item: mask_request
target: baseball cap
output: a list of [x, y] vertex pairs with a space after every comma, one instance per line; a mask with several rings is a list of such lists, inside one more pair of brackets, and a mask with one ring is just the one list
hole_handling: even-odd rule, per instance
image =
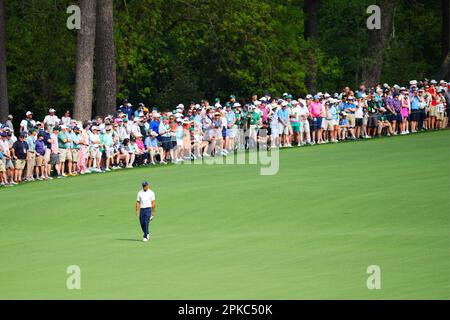
[[34, 114], [30, 111], [27, 111], [26, 114], [26, 116]]
[[50, 108], [49, 111], [49, 113], [54, 112], [56, 112], [56, 110], [52, 108]]
[[148, 186], [149, 185], [147, 181], [144, 181], [142, 184], [143, 188], [145, 186]]
[[13, 119], [13, 116], [12, 115], [8, 115], [8, 119]]

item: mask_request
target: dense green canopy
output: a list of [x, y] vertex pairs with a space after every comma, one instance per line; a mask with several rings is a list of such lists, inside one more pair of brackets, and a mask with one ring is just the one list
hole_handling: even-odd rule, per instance
[[[231, 93], [246, 97], [254, 93], [261, 94], [266, 91], [276, 94], [287, 92], [297, 95], [307, 94], [305, 79], [312, 43], [304, 39], [303, 0], [116, 0], [115, 5], [115, 37], [117, 56], [117, 72], [118, 100], [126, 97], [134, 103], [143, 102], [165, 108], [203, 98], [228, 97]], [[76, 30], [67, 30], [66, 25], [67, 15], [66, 8], [74, 2], [70, 0], [9, 1], [5, 0], [6, 20], [8, 89], [11, 112], [18, 115], [29, 109], [33, 110], [38, 118], [43, 117], [49, 106], [56, 107], [60, 114], [65, 109], [73, 109], [76, 48]], [[320, 2], [317, 51], [318, 87], [323, 91], [334, 91], [346, 85], [355, 86], [361, 81], [361, 67], [366, 62], [369, 31], [366, 27], [367, 7], [374, 2], [370, 0], [329, 0]], [[441, 38], [442, 31], [441, 1], [432, 0], [420, 1], [398, 1], [394, 15], [394, 29], [386, 49], [382, 77], [383, 82], [404, 82], [412, 78], [433, 77], [442, 61]]]

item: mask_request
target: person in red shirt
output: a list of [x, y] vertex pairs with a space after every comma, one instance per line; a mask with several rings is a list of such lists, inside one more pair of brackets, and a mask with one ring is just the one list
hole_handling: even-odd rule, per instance
[[435, 86], [437, 82], [435, 80], [431, 80], [429, 88], [427, 89], [427, 93], [431, 94], [432, 99], [431, 103], [429, 107], [428, 118], [429, 123], [428, 124], [428, 129], [436, 129], [437, 108], [437, 91]]

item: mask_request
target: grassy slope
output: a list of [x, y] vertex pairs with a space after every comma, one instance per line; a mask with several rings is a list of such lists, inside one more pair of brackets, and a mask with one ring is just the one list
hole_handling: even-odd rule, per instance
[[[64, 298], [203, 299], [232, 298], [245, 299], [362, 298], [449, 298], [449, 131], [403, 137], [281, 151], [280, 172], [274, 176], [260, 176], [258, 166], [189, 166], [146, 168], [40, 183], [27, 184], [0, 191], [0, 298]], [[141, 233], [134, 215], [134, 199], [140, 183], [144, 178], [150, 181], [157, 195], [157, 216], [153, 225], [154, 239], [148, 244], [140, 242]], [[82, 290], [70, 291], [65, 288], [67, 265], [80, 265], [82, 272]], [[381, 266], [382, 290], [370, 291], [366, 288], [366, 268], [373, 264]]]

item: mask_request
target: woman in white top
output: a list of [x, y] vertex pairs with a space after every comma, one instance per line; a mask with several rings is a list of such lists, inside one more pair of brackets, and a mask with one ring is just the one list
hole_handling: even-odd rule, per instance
[[67, 110], [64, 115], [61, 119], [62, 124], [68, 126], [70, 126], [71, 118], [70, 112], [71, 111]]

